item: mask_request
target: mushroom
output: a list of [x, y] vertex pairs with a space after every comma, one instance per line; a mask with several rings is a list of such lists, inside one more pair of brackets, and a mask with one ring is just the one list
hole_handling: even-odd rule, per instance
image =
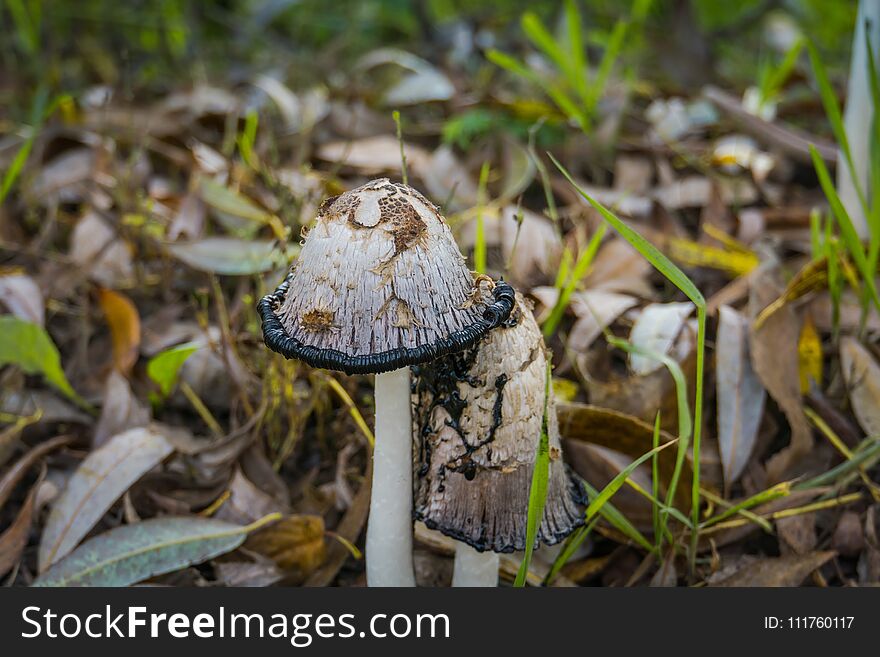
[[411, 187], [380, 178], [341, 195], [325, 200], [289, 274], [275, 292], [264, 297], [258, 305], [266, 346], [288, 358], [296, 358], [312, 366], [355, 374], [375, 374], [375, 439], [370, 512], [366, 541], [367, 579], [369, 586], [413, 586], [412, 537], [412, 455], [410, 367], [472, 347], [488, 332], [509, 318], [515, 295], [508, 284], [481, 277], [474, 281], [438, 208]]
[[[525, 550], [529, 492], [543, 417], [547, 352], [538, 326], [529, 306], [518, 293], [510, 319], [486, 336], [475, 348], [414, 369], [417, 379], [412, 399], [416, 409], [414, 429], [420, 447], [414, 465], [416, 478], [415, 517], [457, 541], [453, 586], [497, 586], [498, 553]], [[537, 539], [547, 545], [557, 544], [583, 522], [585, 492], [563, 463], [555, 405], [552, 395], [547, 404], [550, 462], [547, 500]]]

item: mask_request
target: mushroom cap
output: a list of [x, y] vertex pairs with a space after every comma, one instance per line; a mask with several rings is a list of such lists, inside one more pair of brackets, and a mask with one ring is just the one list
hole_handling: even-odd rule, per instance
[[483, 276], [473, 280], [448, 226], [436, 207], [412, 187], [384, 179], [373, 180], [358, 188], [324, 201], [289, 275], [274, 293], [263, 298], [258, 307], [263, 321], [264, 340], [269, 348], [317, 367], [357, 374], [386, 372], [421, 363], [468, 348], [508, 318], [515, 297], [509, 285]]
[[[414, 429], [418, 446], [414, 464], [415, 497], [414, 514], [428, 526], [482, 551], [509, 552], [525, 549], [529, 494], [537, 445], [542, 429], [547, 353], [540, 330], [527, 303], [517, 293], [516, 304], [509, 320], [487, 335], [474, 349], [414, 369], [418, 377], [414, 392]], [[585, 492], [563, 462], [553, 394], [547, 402], [550, 466], [547, 500], [537, 539], [549, 545], [557, 543], [583, 523]]]

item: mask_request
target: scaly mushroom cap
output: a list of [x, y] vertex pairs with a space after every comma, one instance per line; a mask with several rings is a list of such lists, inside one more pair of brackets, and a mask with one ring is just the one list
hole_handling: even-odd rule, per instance
[[[509, 320], [492, 332], [472, 350], [413, 369], [418, 376], [414, 392], [414, 428], [420, 446], [415, 458], [415, 516], [428, 526], [482, 551], [509, 552], [525, 549], [529, 493], [535, 457], [542, 426], [547, 355], [540, 330], [531, 311], [520, 295], [516, 295], [516, 304]], [[547, 404], [550, 459], [548, 493], [538, 540], [550, 545], [559, 542], [583, 522], [585, 494], [580, 484], [574, 481], [563, 461], [553, 395]]]
[[310, 230], [293, 269], [275, 293], [263, 298], [259, 306], [266, 345], [275, 351], [317, 367], [353, 373], [381, 373], [424, 362], [468, 348], [508, 318], [513, 304], [513, 290], [507, 284], [479, 276], [474, 282], [438, 208], [409, 186], [380, 179], [322, 202], [314, 227]]

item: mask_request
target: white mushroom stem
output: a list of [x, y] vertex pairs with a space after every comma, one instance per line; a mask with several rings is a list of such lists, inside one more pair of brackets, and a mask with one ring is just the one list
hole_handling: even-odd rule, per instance
[[498, 583], [499, 555], [491, 550], [480, 552], [463, 542], [456, 542], [452, 587], [496, 587]]
[[366, 558], [367, 582], [369, 587], [415, 587], [412, 551], [413, 522], [412, 517], [412, 453], [413, 443], [411, 421], [410, 376], [408, 367], [386, 373], [375, 376], [375, 438], [370, 509], [366, 539]]

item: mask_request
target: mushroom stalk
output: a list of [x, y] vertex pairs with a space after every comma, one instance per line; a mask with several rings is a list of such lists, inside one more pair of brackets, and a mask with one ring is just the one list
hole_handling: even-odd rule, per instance
[[479, 552], [467, 544], [460, 542], [456, 542], [456, 547], [452, 587], [496, 587], [498, 583], [499, 557], [498, 553], [488, 550], [483, 552]]
[[375, 438], [370, 509], [366, 540], [367, 583], [371, 587], [415, 587], [412, 551], [413, 520], [412, 515], [412, 440], [409, 368], [402, 368], [391, 372], [379, 374], [375, 376]]

